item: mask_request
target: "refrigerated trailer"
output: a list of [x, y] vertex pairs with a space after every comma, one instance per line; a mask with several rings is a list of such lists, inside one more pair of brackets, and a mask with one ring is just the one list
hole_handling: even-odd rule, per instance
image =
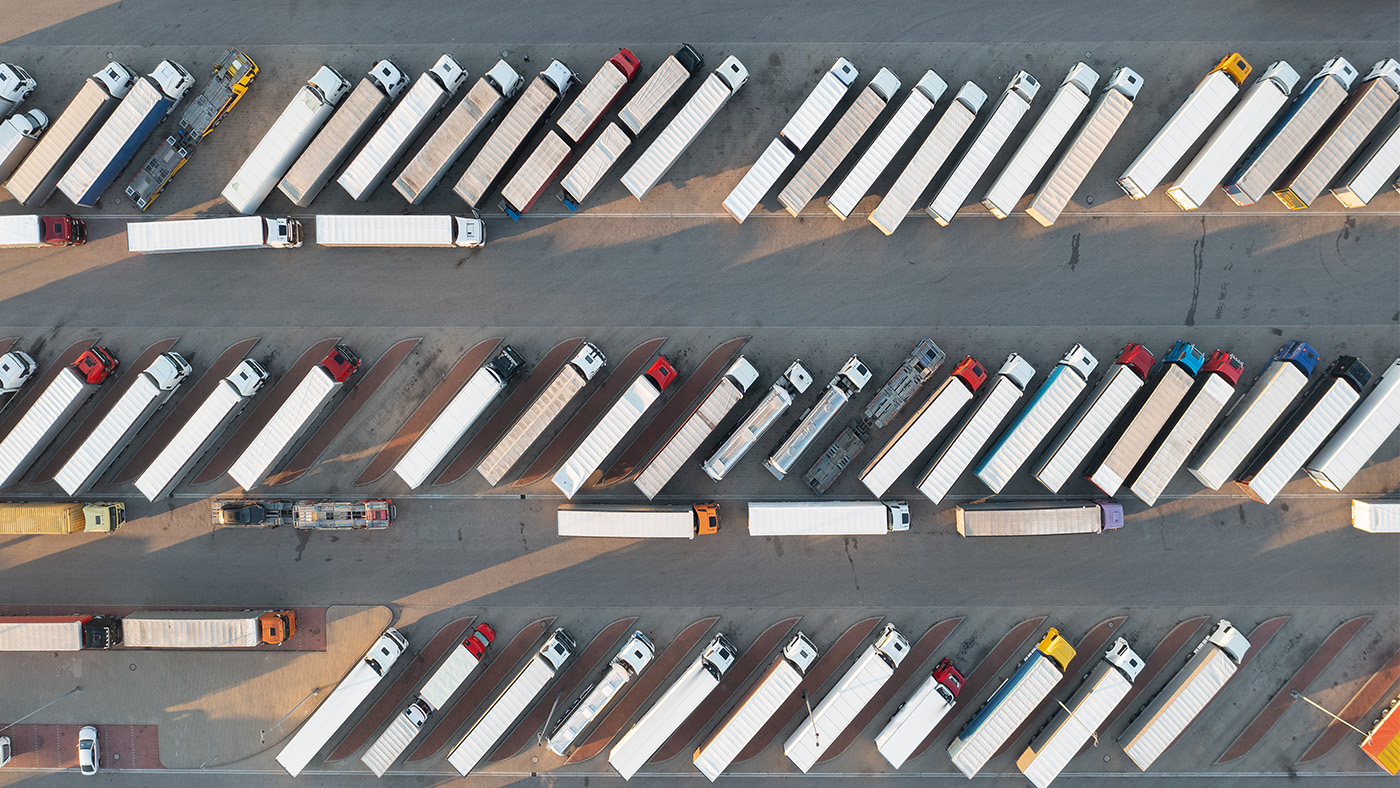
[[1046, 107], [991, 186], [981, 202], [998, 219], [1009, 216], [1019, 201], [1032, 187], [1037, 177], [1082, 115], [1099, 80], [1099, 74], [1083, 62], [1077, 62], [1070, 70]]
[[947, 83], [931, 68], [925, 72], [892, 117], [853, 166], [826, 202], [828, 208], [845, 221], [869, 191], [875, 180], [883, 173], [923, 121], [930, 113], [947, 88]]
[[595, 345], [586, 341], [570, 361], [565, 365], [507, 430], [476, 468], [491, 486], [496, 487], [531, 446], [606, 363], [605, 357]]
[[1039, 89], [1039, 82], [1023, 69], [1013, 77], [985, 122], [964, 152], [958, 163], [939, 189], [926, 209], [927, 213], [941, 225], [948, 225], [1028, 110]]
[[1241, 86], [1250, 73], [1252, 66], [1238, 53], [1232, 53], [1221, 60], [1204, 78], [1118, 179], [1119, 185], [1129, 197], [1136, 200], [1145, 198], [1168, 177], [1179, 161], [1206, 132], [1239, 92]]
[[278, 754], [276, 760], [293, 777], [299, 775], [330, 741], [374, 690], [384, 681], [392, 667], [408, 648], [408, 639], [391, 626], [317, 708]]
[[1111, 500], [1080, 501], [1056, 500], [1041, 502], [1020, 502], [995, 499], [956, 506], [955, 514], [958, 533], [964, 537], [985, 536], [1022, 536], [1088, 533], [1096, 534], [1123, 527], [1124, 521], [1122, 506]]
[[827, 501], [749, 502], [748, 507], [749, 534], [753, 536], [813, 536], [876, 535], [909, 530], [910, 520], [908, 505], [905, 501], [892, 500], [888, 501]]
[[987, 93], [969, 80], [963, 84], [945, 111], [868, 219], [887, 236], [893, 233], [906, 217], [960, 143], [987, 98]]
[[124, 502], [110, 502], [86, 504], [72, 502], [68, 503], [0, 503], [0, 534], [65, 534], [81, 532], [90, 533], [109, 533], [120, 529], [125, 522]]
[[21, 114], [14, 115], [0, 123], [0, 180], [7, 179], [34, 147], [48, 126], [48, 115], [37, 109]]
[[1085, 121], [1033, 195], [1026, 214], [1047, 228], [1055, 223], [1132, 109], [1143, 80], [1138, 73], [1127, 67], [1121, 67], [1113, 73]]
[[1002, 434], [975, 469], [974, 474], [995, 493], [999, 493], [1049, 434], [1087, 386], [1089, 378], [1098, 364], [1097, 359], [1079, 343], [1068, 351], [1027, 404]]
[[1231, 353], [1217, 349], [1202, 368], [1191, 391], [1179, 407], [1173, 423], [1164, 428], [1145, 453], [1126, 483], [1133, 494], [1150, 506], [1154, 504], [1232, 397], [1243, 369], [1243, 363]]
[[261, 645], [278, 645], [290, 639], [296, 632], [296, 613], [290, 610], [274, 611], [139, 611], [122, 616], [123, 645], [134, 648], [182, 649], [251, 648]]
[[85, 352], [73, 363], [60, 371], [0, 443], [0, 488], [11, 485], [22, 476], [96, 390], [118, 366], [119, 362], [103, 347], [95, 346]]
[[1337, 57], [1327, 61], [1322, 68], [1307, 84], [1287, 112], [1260, 141], [1225, 184], [1224, 191], [1238, 206], [1250, 206], [1266, 195], [1345, 99], [1358, 74], [1356, 70], [1345, 58]]
[[255, 488], [275, 469], [279, 461], [308, 429], [336, 392], [360, 366], [360, 358], [347, 346], [337, 344], [319, 364], [311, 369], [269, 420], [256, 435], [227, 472], [246, 491]]
[[837, 415], [855, 394], [861, 391], [872, 377], [872, 371], [854, 354], [842, 367], [830, 382], [816, 403], [806, 411], [792, 427], [765, 461], [765, 466], [778, 480], [782, 480], [825, 427], [834, 421]]
[[350, 84], [339, 72], [324, 64], [297, 93], [255, 147], [222, 191], [221, 196], [239, 213], [250, 214], [256, 211], [331, 116], [335, 109], [350, 90]]
[[974, 777], [1048, 696], [1061, 681], [1076, 651], [1052, 626], [1037, 646], [1023, 660], [1015, 672], [1005, 680], [954, 739], [947, 749], [953, 764], [969, 778]]
[[316, 243], [321, 246], [350, 247], [444, 247], [477, 248], [485, 245], [484, 224], [478, 216], [420, 215], [322, 215], [316, 215]]
[[792, 216], [797, 217], [854, 150], [897, 93], [901, 84], [897, 76], [887, 68], [881, 68], [838, 121], [779, 194], [779, 201]]
[[563, 111], [556, 124], [559, 131], [573, 144], [579, 143], [593, 128], [640, 71], [642, 62], [629, 50], [623, 47], [618, 53], [604, 63], [570, 106]]
[[13, 215], [0, 217], [0, 248], [33, 248], [75, 246], [85, 244], [87, 240], [85, 221], [67, 215], [53, 216], [30, 215]]
[[966, 469], [1025, 391], [1035, 373], [1034, 367], [1018, 354], [1012, 352], [998, 371], [995, 381], [934, 458], [918, 483], [919, 491], [936, 503], [940, 502]]
[[298, 207], [307, 207], [337, 172], [362, 139], [387, 111], [390, 106], [408, 84], [408, 78], [396, 64], [386, 59], [376, 62], [302, 152], [278, 184], [278, 189]]
[[561, 181], [560, 200], [569, 211], [574, 211], [643, 130], [675, 96], [681, 87], [702, 66], [702, 58], [689, 44], [683, 44], [678, 51], [666, 59], [620, 111], [616, 122], [610, 123]]
[[432, 67], [419, 76], [408, 89], [403, 98], [379, 126], [337, 179], [337, 183], [356, 201], [367, 200], [387, 175], [390, 169], [404, 154], [413, 142], [468, 77], [466, 70], [450, 55], [444, 53]]
[[449, 753], [448, 762], [465, 778], [497, 745], [533, 705], [574, 655], [576, 644], [569, 632], [562, 628], [556, 628], [537, 654], [533, 655], [462, 739]]
[[1377, 500], [1369, 501], [1353, 499], [1351, 508], [1353, 528], [1372, 533], [1400, 533], [1400, 500]]
[[261, 388], [269, 376], [266, 370], [252, 358], [246, 358], [225, 378], [221, 381], [137, 479], [134, 486], [151, 501], [168, 494], [222, 435], [226, 428]]
[[823, 754], [823, 747], [833, 744], [889, 680], [908, 654], [911, 645], [893, 624], [887, 624], [875, 642], [868, 647], [784, 744], [784, 753], [805, 775]]
[[1291, 341], [1275, 354], [1269, 365], [1255, 379], [1248, 394], [1232, 408], [1225, 421], [1212, 432], [1199, 451], [1188, 463], [1188, 470], [1205, 486], [1215, 491], [1235, 477], [1235, 472], [1253, 452], [1305, 387], [1319, 360], [1317, 352], [1305, 342]]
[[3, 186], [19, 203], [36, 209], [47, 201], [70, 166], [136, 82], [138, 76], [126, 66], [113, 60], [85, 81], [79, 91]]
[[140, 372], [119, 399], [55, 475], [54, 480], [72, 497], [84, 492], [100, 478], [155, 412], [172, 397], [193, 369], [178, 353], [168, 352], [157, 356], [145, 371]]
[[88, 649], [109, 649], [122, 642], [122, 629], [120, 620], [114, 617], [82, 615], [64, 616], [24, 616], [0, 617], [0, 652], [64, 652]]
[[502, 59], [493, 67], [476, 82], [463, 99], [447, 116], [394, 181], [394, 188], [411, 204], [420, 204], [462, 154], [493, 119], [497, 113], [516, 93], [524, 79]]
[[1117, 423], [1085, 470], [1085, 477], [1110, 497], [1116, 494], [1188, 393], [1205, 360], [1204, 355], [1193, 344], [1179, 339], [1161, 360], [1151, 379], [1135, 399], [1135, 403]]
[[302, 227], [299, 221], [290, 217], [241, 216], [225, 218], [128, 222], [127, 227], [128, 250], [132, 252], [146, 254], [223, 251], [265, 248], [299, 248], [302, 243]]
[[1306, 472], [1319, 485], [1334, 491], [1341, 491], [1400, 426], [1400, 359], [1396, 359], [1381, 375], [1376, 384], [1352, 414], [1337, 431], [1305, 465]]
[[843, 99], [858, 75], [858, 69], [846, 58], [840, 56], [821, 78], [780, 132], [723, 201], [723, 206], [737, 222], [742, 223], [772, 188], [789, 166], [808, 144]]
[[570, 499], [578, 492], [629, 432], [679, 375], [664, 356], [658, 358], [647, 371], [639, 375], [590, 431], [552, 478], [553, 483]]
[[693, 539], [696, 535], [715, 534], [719, 527], [718, 506], [714, 503], [691, 505], [643, 505], [565, 504], [558, 509], [558, 535], [562, 537], [665, 538], [682, 539]]
[[757, 381], [759, 374], [756, 368], [741, 355], [727, 370], [716, 385], [679, 427], [665, 442], [659, 452], [643, 465], [634, 483], [638, 490], [649, 500], [653, 499], [696, 452]]
[[798, 359], [792, 363], [772, 386], [766, 395], [702, 465], [706, 473], [717, 482], [722, 480], [791, 405], [797, 396], [805, 392], [812, 382], [812, 377]]
[[525, 142], [543, 122], [577, 80], [576, 75], [562, 62], [554, 59], [522, 93], [470, 163], [454, 187], [454, 193], [473, 208], [478, 208]]
[[631, 779], [699, 706], [715, 688], [738, 657], [738, 651], [723, 634], [717, 634], [704, 651], [666, 691], [656, 703], [624, 734], [619, 738], [609, 753], [608, 763], [627, 780]]
[[1309, 207], [1337, 178], [1339, 174], [1357, 154], [1373, 131], [1381, 124], [1400, 100], [1400, 62], [1392, 58], [1378, 62], [1362, 81], [1361, 85], [1337, 112], [1331, 124], [1315, 141], [1310, 151], [1297, 161], [1274, 194], [1291, 210]]
[[621, 178], [622, 182], [639, 201], [660, 181], [734, 94], [746, 83], [749, 77], [748, 71], [739, 59], [731, 55], [715, 70]]
[[517, 220], [532, 207], [562, 168], [572, 150], [570, 143], [556, 130], [550, 129], [501, 190], [502, 199], [499, 207], [511, 220]]
[[693, 762], [698, 770], [712, 783], [726, 770], [800, 685], [804, 676], [818, 656], [818, 649], [800, 630], [787, 644], [766, 671], [694, 753]]
[[1363, 362], [1352, 356], [1341, 356], [1309, 393], [1287, 421], [1274, 431], [1272, 436], [1246, 465], [1236, 481], [1253, 500], [1268, 504], [1298, 472], [1351, 411], [1371, 377], [1371, 372]]
[[964, 682], [963, 675], [948, 658], [943, 658], [934, 668], [929, 676], [896, 711], [875, 739], [876, 748], [891, 766], [898, 770], [953, 708]]
[[892, 438], [863, 471], [860, 479], [876, 498], [883, 496], [927, 448], [967, 406], [986, 379], [986, 369], [972, 357], [965, 357], [954, 369], [948, 378]]
[[524, 365], [524, 358], [508, 344], [493, 359], [476, 371], [451, 400], [441, 410], [394, 467], [394, 473], [412, 489], [419, 488], [447, 457], [495, 399]]
[[1057, 493], [1084, 461], [1142, 386], [1154, 363], [1153, 355], [1140, 344], [1129, 343], [1119, 355], [1114, 365], [1101, 379], [1098, 385], [1044, 453], [1034, 473], [1035, 478], [1052, 493]]
[[1141, 770], [1146, 771], [1153, 763], [1187, 728], [1236, 672], [1250, 645], [1248, 639], [1223, 618], [1214, 625], [1208, 635], [1189, 656], [1185, 664], [1173, 677], [1137, 714], [1117, 740], [1125, 752]]
[[586, 730], [597, 720], [613, 700], [619, 698], [623, 689], [629, 684], [636, 681], [655, 658], [655, 647], [641, 631], [635, 631], [610, 663], [602, 677], [586, 690], [571, 709], [565, 711], [548, 740], [548, 749], [558, 755], [564, 755]]
[[1237, 106], [1215, 130], [1200, 151], [1168, 189], [1168, 195], [1182, 210], [1193, 210], [1200, 207], [1281, 112], [1299, 78], [1298, 73], [1284, 60], [1271, 64], [1246, 92]]
[[1378, 132], [1371, 144], [1338, 179], [1337, 184], [1330, 190], [1336, 199], [1348, 208], [1363, 208], [1383, 189], [1400, 168], [1400, 114], [1395, 114], [1387, 125]]

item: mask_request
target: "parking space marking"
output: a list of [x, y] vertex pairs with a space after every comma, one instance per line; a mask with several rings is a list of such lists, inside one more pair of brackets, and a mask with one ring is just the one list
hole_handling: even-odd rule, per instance
[[[1395, 651], [1379, 670], [1370, 676], [1366, 682], [1341, 711], [1338, 716], [1363, 730], [1368, 729], [1367, 716], [1383, 701], [1393, 696], [1390, 689], [1400, 680], [1400, 651]], [[1306, 763], [1320, 758], [1328, 754], [1353, 731], [1336, 721], [1332, 720], [1305, 753], [1299, 758], [1298, 763]]]
[[[78, 769], [77, 741], [82, 724], [19, 724], [7, 728], [3, 733], [11, 738], [13, 752], [9, 768], [16, 769], [63, 770]], [[164, 770], [159, 755], [159, 739], [156, 725], [97, 724], [99, 759], [99, 771], [114, 770]]]

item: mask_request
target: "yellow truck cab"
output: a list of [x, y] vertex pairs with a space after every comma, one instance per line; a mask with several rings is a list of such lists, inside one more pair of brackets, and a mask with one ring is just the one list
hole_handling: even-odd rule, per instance
[[1056, 628], [1051, 627], [1037, 646], [1038, 650], [1057, 664], [1062, 672], [1067, 671], [1069, 665], [1076, 653], [1075, 649], [1062, 637]]
[[1240, 53], [1236, 52], [1228, 55], [1222, 59], [1212, 71], [1223, 71], [1238, 84], [1242, 85], [1252, 71], [1252, 67], [1243, 57]]

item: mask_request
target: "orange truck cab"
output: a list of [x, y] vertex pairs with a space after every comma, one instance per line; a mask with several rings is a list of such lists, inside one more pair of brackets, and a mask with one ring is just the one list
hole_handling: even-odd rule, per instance
[[717, 503], [695, 504], [694, 509], [696, 521], [696, 531], [697, 535], [715, 534], [720, 528], [718, 508]]
[[275, 645], [282, 644], [296, 634], [296, 615], [294, 611], [285, 610], [283, 611], [272, 611], [262, 614], [259, 619], [259, 626], [261, 634], [261, 639], [264, 644]]

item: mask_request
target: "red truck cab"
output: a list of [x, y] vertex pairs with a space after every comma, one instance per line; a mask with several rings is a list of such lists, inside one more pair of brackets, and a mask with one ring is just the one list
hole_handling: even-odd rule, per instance
[[984, 366], [971, 356], [966, 356], [952, 371], [951, 376], [960, 378], [967, 385], [971, 392], [975, 393], [986, 380], [987, 374]]
[[1243, 362], [1227, 350], [1215, 350], [1209, 358], [1203, 368], [1203, 373], [1217, 373], [1233, 386], [1237, 384], [1243, 370]]
[[955, 700], [965, 681], [963, 674], [957, 669], [950, 659], [945, 657], [935, 666], [932, 674], [934, 679], [950, 692]]
[[83, 245], [87, 241], [85, 224], [82, 220], [66, 215], [40, 217], [40, 240], [45, 245], [61, 247]]
[[103, 382], [119, 365], [118, 360], [109, 353], [104, 347], [94, 346], [82, 354], [72, 365], [85, 379], [87, 383], [95, 385]]
[[345, 382], [360, 366], [361, 358], [350, 348], [344, 344], [335, 346], [321, 362], [321, 366], [339, 383]]
[[489, 624], [483, 623], [476, 628], [461, 644], [467, 648], [469, 652], [479, 660], [483, 658], [485, 650], [495, 638], [495, 631]]
[[640, 61], [629, 49], [623, 48], [610, 60], [626, 78], [630, 83], [636, 76], [641, 67]]
[[677, 379], [678, 373], [666, 358], [662, 356], [649, 368], [645, 374], [656, 385], [659, 392], [663, 392], [672, 383]]
[[1145, 380], [1150, 372], [1155, 362], [1154, 356], [1143, 346], [1137, 343], [1128, 343], [1117, 359], [1117, 363], [1130, 367], [1141, 379]]

